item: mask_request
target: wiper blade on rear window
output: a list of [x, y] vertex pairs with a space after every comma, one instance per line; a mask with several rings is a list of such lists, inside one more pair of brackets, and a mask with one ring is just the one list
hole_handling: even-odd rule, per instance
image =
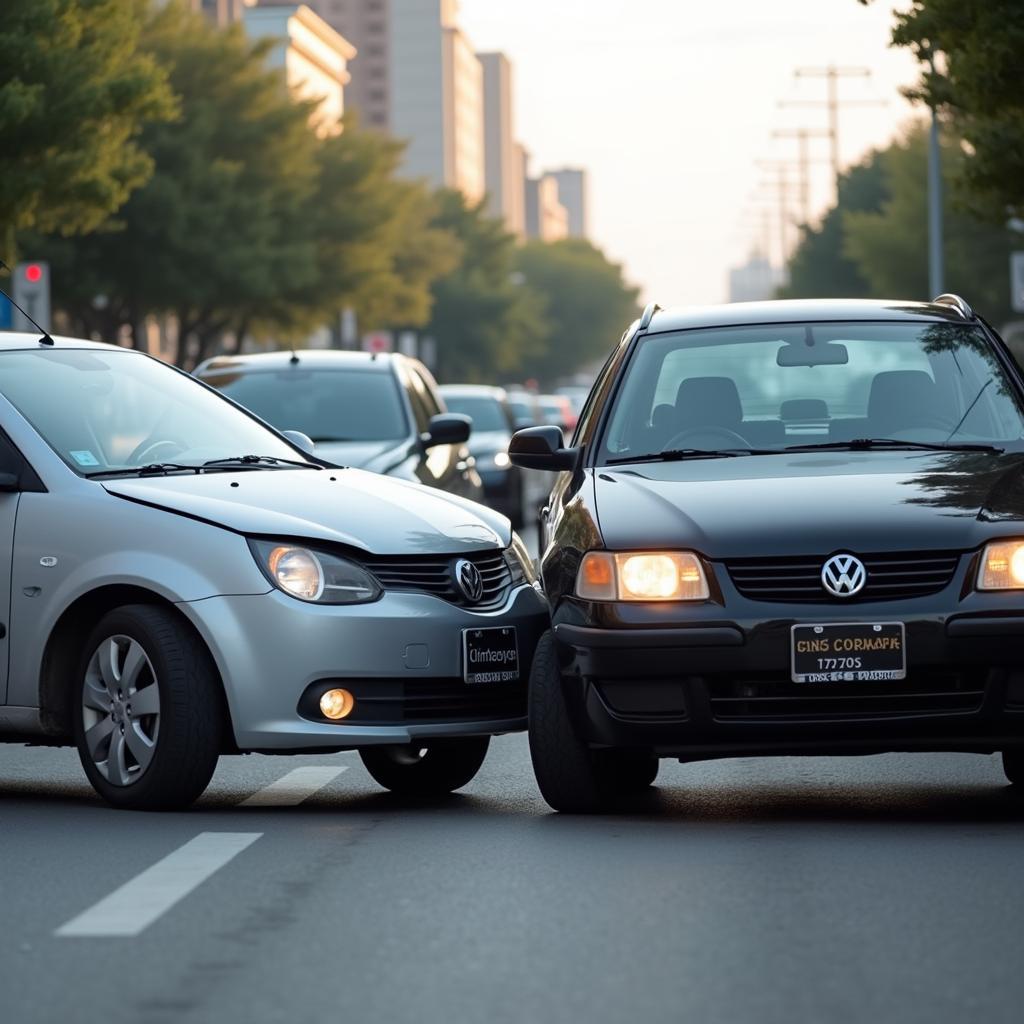
[[255, 468], [261, 468], [265, 466], [284, 465], [296, 466], [306, 468], [322, 469], [323, 467], [315, 463], [261, 455], [242, 455], [208, 460], [202, 464], [202, 468], [237, 465]]
[[961, 451], [966, 452], [971, 451], [1001, 453], [1004, 449], [995, 445], [983, 443], [953, 443], [937, 442], [933, 443], [889, 438], [861, 438], [842, 441], [836, 441], [787, 446], [781, 451], [790, 452], [800, 452], [820, 450], [845, 450], [900, 449], [957, 452]]
[[630, 463], [673, 461], [680, 461], [688, 459], [705, 459], [724, 458], [764, 454], [777, 454], [776, 451], [753, 449], [720, 449], [716, 450], [708, 449], [687, 448], [683, 449], [671, 449], [659, 452], [639, 455], [614, 457], [606, 460], [607, 465]]
[[153, 463], [135, 467], [128, 467], [94, 471], [84, 474], [87, 478], [94, 478], [108, 476], [136, 476], [165, 475], [172, 472], [187, 471], [198, 474], [203, 467], [196, 465], [190, 465], [171, 463]]

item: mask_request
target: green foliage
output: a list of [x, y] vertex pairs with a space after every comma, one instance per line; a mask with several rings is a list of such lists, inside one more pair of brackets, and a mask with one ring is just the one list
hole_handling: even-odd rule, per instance
[[[1018, 0], [914, 0], [906, 11], [898, 12], [893, 44], [910, 48], [923, 64], [921, 83], [909, 94], [950, 112], [956, 129], [970, 149], [971, 156], [959, 169], [966, 187], [964, 198], [990, 219], [1004, 221], [1008, 215], [1024, 215], [1024, 93], [1020, 86], [1020, 72], [1024, 43], [1024, 5]], [[938, 73], [932, 70], [931, 57], [942, 54]]]
[[545, 349], [530, 364], [531, 375], [549, 383], [577, 371], [607, 354], [637, 312], [638, 290], [625, 282], [621, 266], [609, 261], [601, 251], [585, 239], [568, 239], [548, 244], [531, 241], [519, 251], [518, 264], [526, 288], [542, 298], [547, 336]]
[[858, 211], [874, 212], [880, 209], [886, 193], [881, 161], [877, 153], [872, 153], [866, 160], [844, 172], [839, 181], [839, 202], [826, 213], [820, 226], [804, 226], [801, 239], [789, 265], [789, 283], [778, 291], [781, 298], [816, 298], [827, 297], [862, 298], [872, 295], [871, 287], [854, 262], [845, 252], [844, 216], [847, 212]]
[[137, 46], [147, 0], [5, 0], [0, 25], [0, 220], [0, 247], [11, 258], [16, 230], [33, 229], [67, 235], [95, 229], [151, 174], [152, 161], [136, 141], [141, 125], [171, 116], [174, 106], [162, 71], [151, 55], [140, 51]]
[[449, 234], [459, 245], [458, 261], [454, 269], [437, 279], [432, 286], [433, 311], [425, 332], [436, 339], [438, 356], [437, 373], [442, 380], [492, 381], [496, 374], [510, 374], [522, 368], [541, 348], [547, 331], [537, 295], [520, 284], [515, 272], [516, 239], [506, 231], [502, 222], [485, 215], [484, 203], [468, 204], [460, 192], [445, 189], [437, 194], [438, 207], [432, 226]]
[[[877, 157], [882, 171], [886, 196], [877, 211], [843, 210], [844, 254], [851, 259], [869, 286], [871, 294], [891, 297], [932, 298], [928, 293], [927, 250], [927, 161], [928, 131], [919, 124]], [[1005, 228], [976, 219], [947, 191], [944, 215], [944, 247], [947, 289], [961, 294], [994, 322], [1010, 318], [1008, 267], [1013, 238]], [[943, 143], [943, 166], [946, 174], [956, 179], [966, 158], [956, 140], [946, 138]]]

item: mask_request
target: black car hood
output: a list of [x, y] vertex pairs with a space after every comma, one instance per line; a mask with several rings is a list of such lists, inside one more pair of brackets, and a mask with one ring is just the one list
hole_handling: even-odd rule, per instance
[[841, 549], [864, 551], [970, 549], [995, 533], [1024, 532], [1024, 454], [891, 452], [785, 454], [609, 467], [594, 470], [594, 499], [603, 540], [608, 548], [691, 547], [714, 559], [777, 554], [824, 554]]

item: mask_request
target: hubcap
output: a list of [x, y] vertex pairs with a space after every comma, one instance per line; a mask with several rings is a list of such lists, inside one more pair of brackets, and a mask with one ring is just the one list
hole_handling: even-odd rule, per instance
[[159, 686], [152, 665], [144, 649], [135, 639], [122, 635], [114, 635], [102, 641], [91, 657], [86, 670], [82, 696], [84, 735], [89, 756], [104, 778], [113, 785], [128, 786], [136, 782], [145, 772], [152, 760], [156, 747], [160, 715]]

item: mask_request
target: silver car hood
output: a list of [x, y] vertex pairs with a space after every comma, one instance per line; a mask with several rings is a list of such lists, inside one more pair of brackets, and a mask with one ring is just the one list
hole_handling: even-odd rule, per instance
[[106, 481], [103, 485], [110, 494], [216, 524], [242, 534], [331, 541], [379, 554], [444, 554], [506, 546], [512, 537], [507, 519], [475, 503], [431, 488], [354, 469], [306, 470], [275, 469]]

